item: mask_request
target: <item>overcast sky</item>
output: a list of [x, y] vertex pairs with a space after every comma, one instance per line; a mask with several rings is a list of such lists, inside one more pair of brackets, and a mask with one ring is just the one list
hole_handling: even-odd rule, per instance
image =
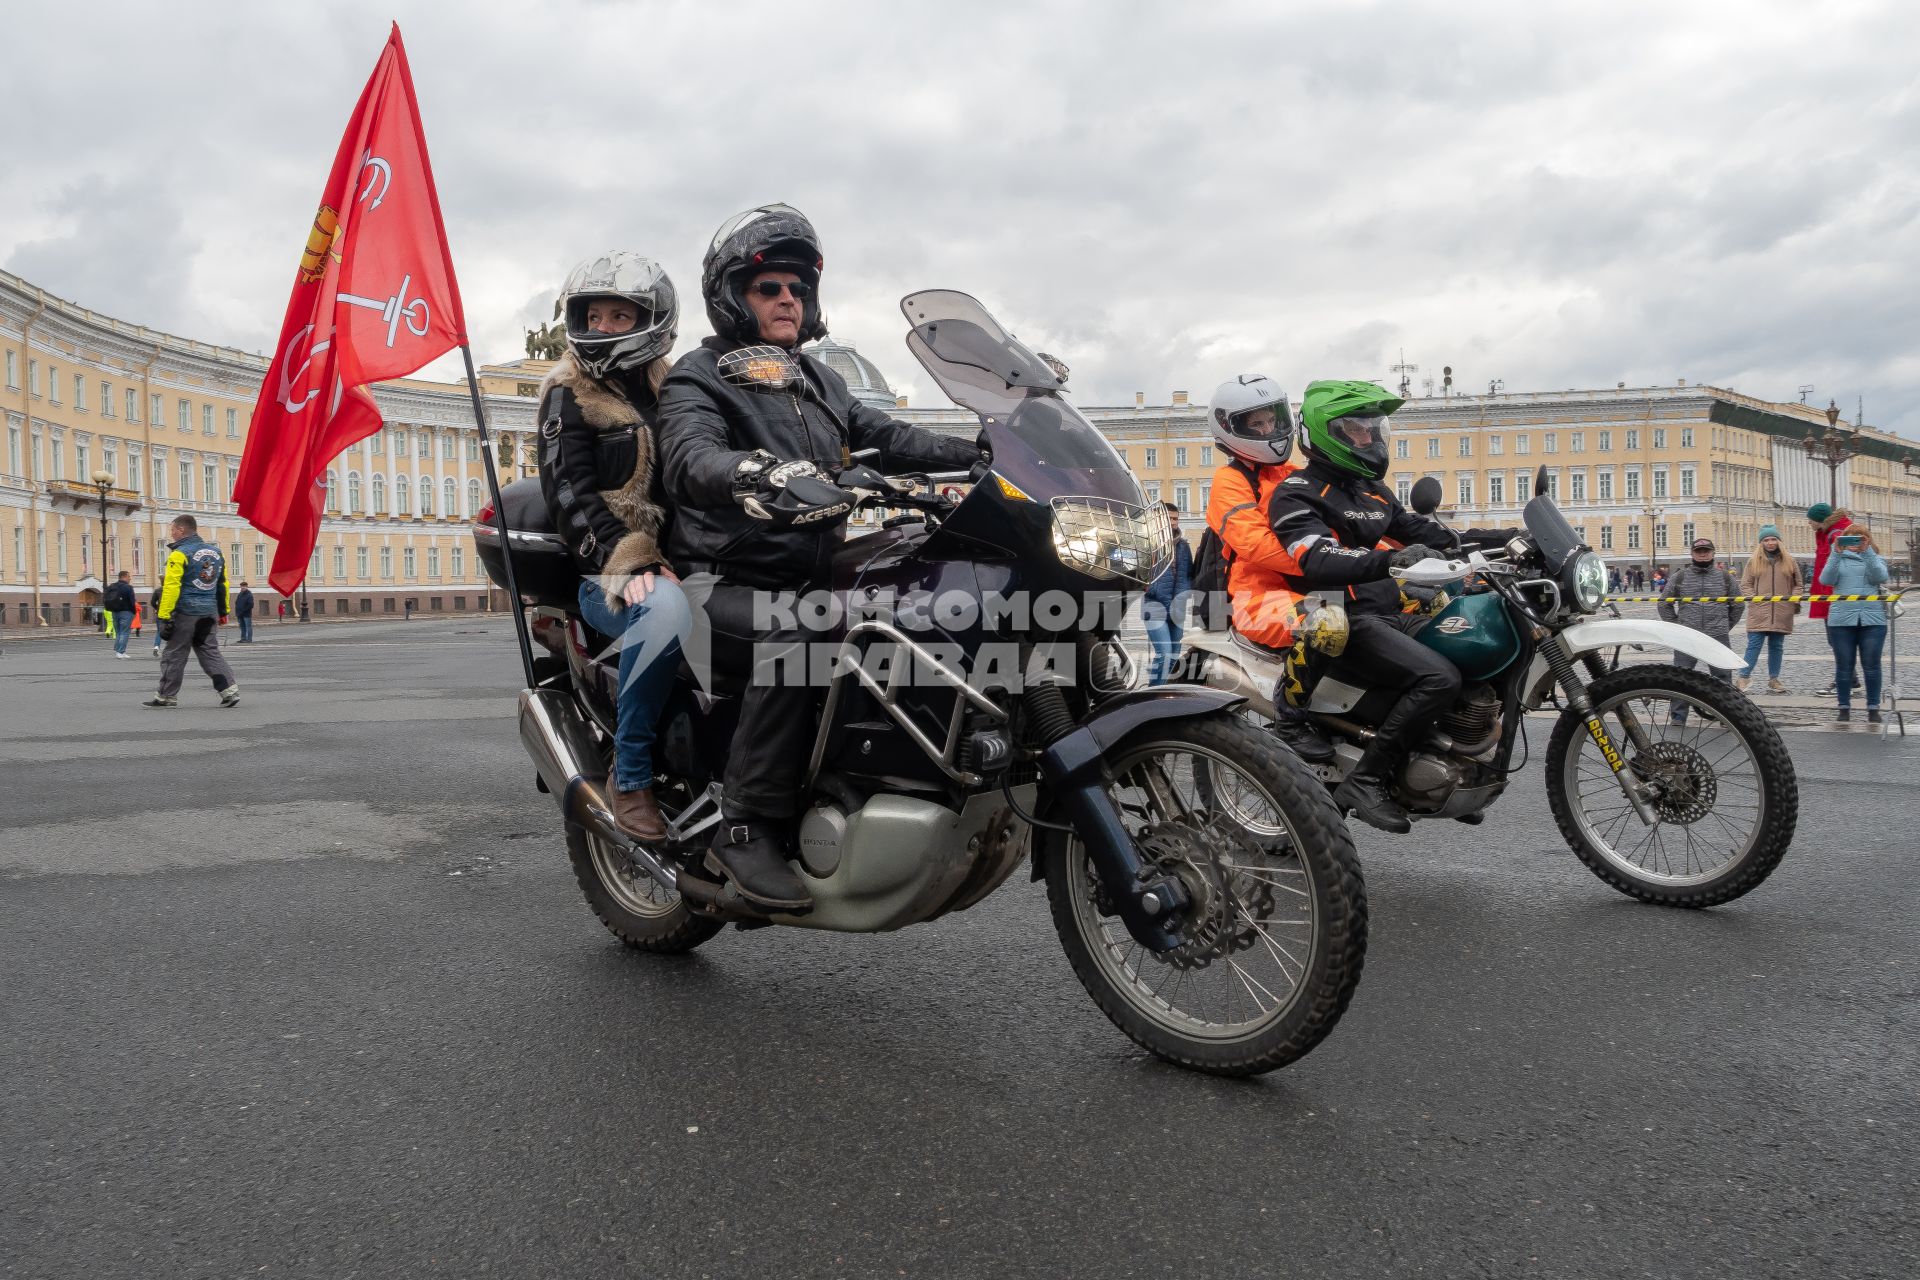
[[808, 213], [826, 241], [825, 302], [834, 335], [867, 352], [919, 404], [939, 397], [903, 348], [899, 296], [934, 285], [973, 292], [1025, 339], [1068, 360], [1079, 400], [1107, 404], [1188, 389], [1197, 402], [1234, 372], [1267, 371], [1297, 394], [1312, 377], [1393, 377], [1402, 348], [1418, 383], [1450, 363], [1462, 389], [1532, 389], [1709, 382], [1787, 400], [1806, 382], [1874, 423], [1920, 437], [1920, 98], [1914, 67], [1920, 9], [1910, 3], [1316, 4], [968, 3], [332, 3], [10, 4], [3, 19], [12, 127], [0, 157], [0, 263], [52, 292], [126, 320], [257, 351], [273, 343], [304, 237], [347, 116], [396, 17], [406, 40], [478, 359], [514, 358], [574, 261], [613, 246], [659, 258], [683, 291], [682, 346], [708, 332], [697, 295], [699, 258], [715, 225], [744, 206], [783, 199]]

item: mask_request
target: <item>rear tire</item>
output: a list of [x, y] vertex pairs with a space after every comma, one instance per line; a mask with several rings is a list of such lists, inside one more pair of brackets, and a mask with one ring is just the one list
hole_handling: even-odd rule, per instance
[[[1368, 910], [1360, 865], [1348, 830], [1323, 787], [1289, 751], [1233, 713], [1149, 723], [1110, 750], [1114, 781], [1109, 788], [1145, 855], [1155, 848], [1185, 851], [1162, 863], [1202, 886], [1208, 900], [1224, 904], [1220, 916], [1206, 911], [1190, 925], [1190, 942], [1164, 957], [1132, 944], [1115, 915], [1101, 910], [1101, 891], [1079, 838], [1044, 830], [1043, 866], [1053, 921], [1073, 971], [1103, 1012], [1136, 1043], [1167, 1062], [1213, 1074], [1242, 1077], [1269, 1072], [1303, 1057], [1333, 1029], [1357, 989], [1365, 956]], [[1265, 794], [1268, 820], [1248, 825], [1207, 811], [1197, 793], [1203, 775], [1208, 793], [1217, 794], [1228, 769], [1240, 775], [1240, 795]], [[1178, 793], [1181, 757], [1189, 759], [1186, 787], [1196, 794], [1174, 797], [1176, 813], [1159, 813], [1138, 781], [1150, 767]], [[1187, 987], [1218, 980], [1226, 992], [1223, 1018], [1215, 1021], [1208, 993]], [[1282, 996], [1275, 977], [1254, 977], [1256, 963], [1285, 976], [1291, 988]], [[1270, 842], [1249, 842], [1248, 826], [1278, 833]], [[1251, 1016], [1233, 1019], [1236, 993]], [[1297, 966], [1298, 976], [1281, 960], [1283, 954]]]
[[665, 890], [644, 872], [634, 869], [620, 850], [571, 822], [566, 829], [569, 856], [578, 882], [597, 918], [628, 947], [659, 954], [676, 954], [689, 951], [717, 934], [721, 923], [693, 915], [679, 895]]

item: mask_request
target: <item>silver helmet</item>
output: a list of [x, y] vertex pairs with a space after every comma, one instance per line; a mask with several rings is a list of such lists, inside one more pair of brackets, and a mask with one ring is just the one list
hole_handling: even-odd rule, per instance
[[1289, 460], [1295, 441], [1296, 425], [1287, 394], [1275, 381], [1261, 374], [1243, 374], [1217, 387], [1209, 405], [1210, 426], [1216, 443], [1230, 455], [1256, 466], [1279, 465]]
[[[580, 262], [569, 275], [554, 309], [557, 318], [563, 318], [569, 350], [585, 371], [597, 379], [636, 370], [669, 353], [677, 337], [678, 295], [665, 271], [650, 259], [632, 251], [616, 250]], [[618, 333], [598, 332], [588, 327], [587, 312], [591, 301], [616, 297], [633, 305], [638, 312], [635, 327]]]

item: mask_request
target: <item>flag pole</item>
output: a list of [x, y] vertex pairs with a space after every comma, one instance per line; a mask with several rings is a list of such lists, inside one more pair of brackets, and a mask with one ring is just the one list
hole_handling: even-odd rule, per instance
[[530, 636], [517, 584], [504, 504], [495, 464], [492, 438], [490, 434], [469, 346], [464, 341], [460, 345], [479, 436], [481, 452], [495, 514], [495, 525], [499, 535], [511, 611], [513, 616], [515, 633], [524, 668], [526, 687], [531, 688], [537, 684]]

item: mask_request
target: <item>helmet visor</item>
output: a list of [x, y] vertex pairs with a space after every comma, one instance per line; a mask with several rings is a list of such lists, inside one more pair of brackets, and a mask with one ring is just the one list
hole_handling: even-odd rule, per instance
[[1362, 451], [1377, 446], [1384, 447], [1389, 436], [1388, 418], [1381, 415], [1352, 414], [1331, 420], [1328, 424], [1328, 433], [1337, 441], [1357, 451]]
[[1294, 429], [1294, 421], [1289, 402], [1284, 398], [1274, 403], [1260, 406], [1229, 415], [1227, 421], [1228, 434], [1237, 438], [1260, 443], [1280, 443], [1291, 439]]

